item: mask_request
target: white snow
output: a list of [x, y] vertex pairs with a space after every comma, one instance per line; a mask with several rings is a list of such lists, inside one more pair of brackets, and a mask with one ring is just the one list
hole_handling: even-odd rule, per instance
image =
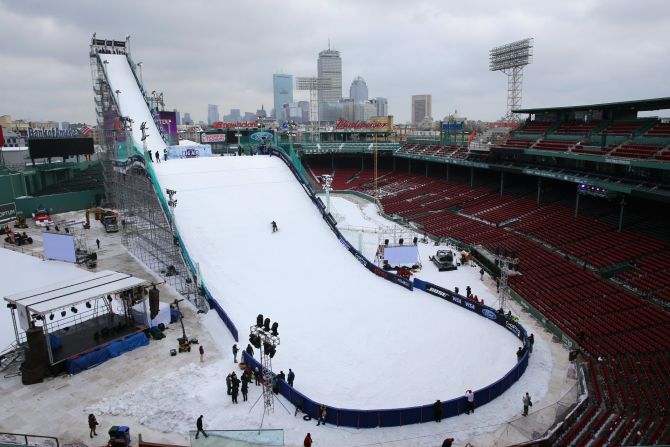
[[[297, 389], [314, 399], [338, 407], [367, 409], [412, 406], [461, 396], [466, 389], [479, 389], [503, 377], [515, 364], [518, 340], [505, 329], [463, 309], [419, 291], [411, 292], [375, 276], [361, 266], [334, 236], [287, 167], [278, 158], [262, 157], [220, 157], [170, 161], [155, 166], [162, 187], [176, 190], [179, 205], [175, 210], [176, 221], [191, 256], [199, 264], [206, 283], [236, 324], [241, 334], [241, 346], [246, 345], [246, 334], [259, 312], [279, 323], [281, 344], [273, 361], [274, 371], [294, 369]], [[430, 360], [430, 367], [421, 367], [421, 380], [417, 380], [417, 370], [411, 363], [423, 365]], [[280, 230], [274, 234], [270, 230], [271, 220], [276, 220]], [[483, 358], [487, 359], [486, 368], [477, 367]]]
[[141, 149], [143, 145], [141, 140], [142, 134], [140, 127], [142, 122], [146, 122], [147, 134], [147, 146], [153, 153], [158, 149], [161, 153], [166, 146], [155, 123], [134, 76], [125, 55], [99, 54], [103, 64], [110, 87], [119, 105], [119, 115], [129, 117], [133, 120], [132, 129], [133, 139], [137, 148]]

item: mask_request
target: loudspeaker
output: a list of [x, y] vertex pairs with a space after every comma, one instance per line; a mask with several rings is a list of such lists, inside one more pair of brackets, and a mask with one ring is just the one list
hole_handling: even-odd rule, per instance
[[158, 315], [159, 311], [159, 290], [153, 287], [149, 292], [150, 319], [152, 320]]

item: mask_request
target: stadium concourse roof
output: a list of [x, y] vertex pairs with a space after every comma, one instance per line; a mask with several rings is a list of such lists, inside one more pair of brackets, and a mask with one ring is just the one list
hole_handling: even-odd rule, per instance
[[553, 112], [583, 111], [594, 110], [623, 110], [646, 111], [650, 111], [666, 109], [670, 109], [670, 96], [663, 98], [656, 98], [643, 100], [627, 101], [607, 103], [583, 105], [569, 106], [552, 107], [520, 109], [513, 110], [514, 113], [526, 113], [531, 114]]

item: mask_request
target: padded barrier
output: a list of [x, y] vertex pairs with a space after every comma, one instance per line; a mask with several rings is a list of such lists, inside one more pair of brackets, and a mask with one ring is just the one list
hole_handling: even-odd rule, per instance
[[69, 374], [75, 374], [105, 362], [110, 359], [121, 355], [124, 353], [149, 344], [149, 340], [143, 332], [140, 332], [126, 336], [122, 339], [113, 341], [95, 350], [84, 353], [66, 360], [66, 368]]
[[[403, 408], [376, 410], [364, 410], [348, 409], [333, 407], [326, 404], [327, 412], [326, 422], [333, 425], [360, 428], [391, 427], [434, 421], [434, 413], [433, 402], [427, 405]], [[498, 381], [482, 389], [474, 391], [476, 408], [491, 401], [500, 395], [515, 383], [521, 377], [528, 364], [529, 354], [527, 351], [517, 365]], [[319, 408], [321, 403], [314, 401], [290, 386], [285, 381], [280, 381], [280, 394], [295, 406], [301, 405], [304, 413], [310, 415], [314, 420], [318, 419]], [[442, 418], [447, 418], [459, 415], [466, 410], [466, 398], [464, 396], [442, 402]], [[243, 361], [253, 369], [257, 367], [261, 370], [261, 364], [243, 350]]]

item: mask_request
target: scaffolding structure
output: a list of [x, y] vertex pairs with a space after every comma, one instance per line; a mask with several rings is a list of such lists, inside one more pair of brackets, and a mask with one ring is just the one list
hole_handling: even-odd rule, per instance
[[522, 98], [523, 68], [532, 62], [533, 52], [533, 38], [529, 38], [514, 42], [494, 48], [489, 52], [490, 71], [500, 71], [508, 76], [507, 95], [507, 107], [506, 114], [502, 121], [517, 122], [520, 120], [519, 116], [512, 111], [521, 108]]
[[[296, 77], [296, 90], [309, 91], [310, 97], [310, 118], [311, 130], [313, 134], [319, 135], [320, 124], [319, 101], [320, 93], [322, 90], [330, 87], [331, 83], [330, 79], [314, 77]], [[317, 141], [312, 136], [312, 142]]]
[[496, 265], [500, 268], [500, 276], [498, 280], [499, 300], [499, 308], [504, 309], [509, 308], [508, 301], [511, 297], [510, 290], [508, 283], [508, 278], [518, 274], [519, 264], [520, 260], [516, 255], [516, 253], [511, 253], [504, 249], [496, 248], [494, 257]]
[[197, 278], [191, 273], [184, 260], [176, 233], [171, 210], [164, 209], [159, 198], [158, 186], [152, 180], [144, 151], [133, 144], [132, 126], [139, 125], [127, 117], [121, 116], [105, 74], [105, 67], [98, 54], [112, 51], [116, 54], [125, 54], [134, 72], [135, 66], [128, 54], [127, 42], [96, 39], [94, 35], [91, 45], [90, 61], [97, 121], [97, 141], [103, 147], [102, 158], [106, 205], [118, 209], [121, 223], [122, 242], [132, 254], [201, 310], [206, 311], [207, 306]]
[[272, 389], [273, 381], [274, 377], [272, 371], [272, 359], [280, 342], [278, 335], [276, 325], [271, 331], [269, 317], [264, 320], [260, 314], [256, 325], [250, 327], [250, 341], [255, 340], [255, 346], [260, 349], [261, 365], [262, 369], [261, 373], [262, 377], [264, 410], [264, 414], [273, 412], [274, 408], [274, 393]]

